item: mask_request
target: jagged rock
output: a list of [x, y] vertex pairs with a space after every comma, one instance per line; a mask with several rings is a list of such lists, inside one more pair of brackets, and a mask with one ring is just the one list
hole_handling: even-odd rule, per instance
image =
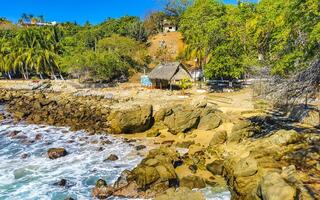
[[65, 187], [67, 184], [67, 180], [66, 179], [62, 179], [57, 182], [53, 184], [60, 187]]
[[205, 199], [201, 192], [196, 192], [184, 187], [180, 187], [177, 191], [173, 188], [171, 188], [165, 191], [165, 193], [160, 195], [156, 196], [155, 200], [205, 200]]
[[262, 180], [259, 186], [258, 193], [259, 196], [264, 200], [294, 200], [296, 195], [296, 189], [285, 182], [279, 173], [274, 172], [270, 172], [262, 178]]
[[139, 151], [146, 148], [146, 146], [144, 145], [139, 145], [135, 147], [137, 151]]
[[246, 177], [251, 176], [257, 173], [258, 169], [258, 165], [257, 161], [253, 158], [249, 156], [249, 157], [241, 159], [240, 161], [236, 163], [236, 165], [234, 167], [234, 176], [239, 177]]
[[217, 161], [213, 161], [212, 163], [206, 165], [206, 169], [212, 173], [214, 175], [222, 175], [223, 173], [223, 165], [224, 161], [222, 160], [215, 160]]
[[178, 155], [173, 149], [163, 148], [150, 150], [149, 154], [143, 159], [141, 163], [131, 171], [124, 171], [118, 179], [114, 185], [115, 191], [114, 195], [118, 195], [126, 197], [134, 198], [138, 197], [143, 198], [150, 198], [154, 197], [156, 193], [162, 192], [169, 188], [169, 185], [173, 182], [177, 181], [177, 176], [173, 164], [178, 159]]
[[205, 183], [204, 179], [198, 176], [190, 175], [183, 177], [180, 181], [180, 186], [182, 187], [186, 187], [190, 189], [198, 188], [199, 189], [204, 188], [206, 187], [206, 183]]
[[47, 153], [49, 158], [51, 159], [55, 159], [66, 156], [68, 154], [66, 150], [63, 148], [52, 148], [48, 150]]
[[146, 105], [144, 106], [133, 106], [130, 108], [125, 108], [113, 110], [108, 117], [108, 121], [110, 122], [110, 128], [111, 132], [115, 134], [126, 133], [133, 133], [142, 132], [148, 130], [152, 125], [152, 110], [153, 110], [151, 105]]
[[96, 183], [95, 187], [92, 189], [92, 193], [93, 197], [100, 199], [106, 199], [112, 195], [113, 193], [113, 189], [112, 187], [107, 185], [107, 184], [104, 180], [100, 179], [96, 182]]
[[109, 155], [109, 157], [105, 160], [111, 161], [115, 161], [119, 159], [117, 155], [113, 154]]

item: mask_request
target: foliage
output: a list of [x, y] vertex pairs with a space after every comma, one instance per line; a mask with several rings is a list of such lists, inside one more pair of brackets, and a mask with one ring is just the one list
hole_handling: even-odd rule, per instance
[[183, 12], [180, 22], [180, 30], [183, 34], [187, 45], [184, 55], [185, 60], [192, 60], [196, 59], [198, 67], [204, 68], [205, 74], [208, 78], [226, 78], [228, 79], [239, 78], [246, 74], [251, 66], [266, 66], [270, 67], [273, 73], [283, 76], [287, 76], [306, 67], [319, 56], [320, 10], [320, 6], [319, 1], [309, 0], [304, 1], [298, 0], [289, 1], [285, 0], [274, 1], [268, 0], [263, 0], [256, 4], [245, 2], [239, 2], [238, 5], [226, 5], [217, 0], [197, 0]]
[[[128, 77], [131, 72], [138, 70], [147, 64], [147, 59], [146, 46], [141, 42], [146, 41], [147, 36], [142, 22], [137, 17], [123, 17], [119, 19], [108, 19], [104, 22], [95, 26], [88, 23], [81, 27], [75, 23], [65, 23], [54, 26], [47, 26], [39, 27], [35, 26], [27, 27], [22, 27], [16, 30], [0, 30], [0, 72], [4, 72], [7, 77], [21, 77], [28, 79], [33, 76], [57, 78], [58, 74], [62, 79], [62, 75], [98, 82], [111, 81], [122, 76]], [[34, 18], [33, 16], [26, 15], [21, 19], [25, 22]]]

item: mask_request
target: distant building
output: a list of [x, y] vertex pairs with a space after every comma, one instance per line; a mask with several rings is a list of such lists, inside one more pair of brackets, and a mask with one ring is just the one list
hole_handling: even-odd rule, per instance
[[57, 22], [56, 21], [50, 22], [39, 22], [31, 20], [33, 21], [29, 22], [24, 22], [20, 24], [25, 27], [36, 26], [53, 26], [57, 25]]
[[182, 80], [186, 80], [185, 79], [192, 81], [192, 77], [189, 72], [183, 64], [179, 62], [170, 62], [172, 63], [167, 63], [158, 65], [157, 67], [150, 72], [148, 76], [151, 82], [153, 87], [162, 89], [165, 88], [171, 88], [173, 83], [174, 84], [178, 83]]
[[177, 30], [177, 26], [173, 23], [170, 21], [165, 19], [163, 22], [163, 31], [164, 33], [171, 32], [176, 32]]

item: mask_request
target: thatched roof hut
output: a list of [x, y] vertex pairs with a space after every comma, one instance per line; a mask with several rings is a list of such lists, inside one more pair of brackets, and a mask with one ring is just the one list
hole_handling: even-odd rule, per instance
[[158, 65], [157, 67], [150, 72], [148, 76], [151, 80], [154, 79], [172, 81], [179, 81], [183, 79], [192, 79], [192, 78], [189, 72], [183, 64], [179, 62], [170, 62], [172, 63], [167, 63]]
[[171, 63], [166, 63], [158, 65], [157, 67], [150, 72], [148, 76], [149, 78], [152, 82], [155, 87], [161, 87], [159, 88], [170, 86], [168, 85], [177, 81], [182, 81], [180, 80], [187, 79], [192, 80], [192, 76], [183, 64], [179, 62], [169, 62]]

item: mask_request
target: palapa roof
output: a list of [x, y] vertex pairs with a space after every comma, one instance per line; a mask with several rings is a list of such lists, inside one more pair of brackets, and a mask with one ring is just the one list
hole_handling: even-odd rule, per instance
[[169, 62], [171, 63], [166, 63], [158, 65], [157, 67], [150, 72], [148, 76], [151, 79], [169, 80], [167, 81], [173, 80], [192, 79], [192, 78], [190, 74], [183, 64], [179, 62]]

